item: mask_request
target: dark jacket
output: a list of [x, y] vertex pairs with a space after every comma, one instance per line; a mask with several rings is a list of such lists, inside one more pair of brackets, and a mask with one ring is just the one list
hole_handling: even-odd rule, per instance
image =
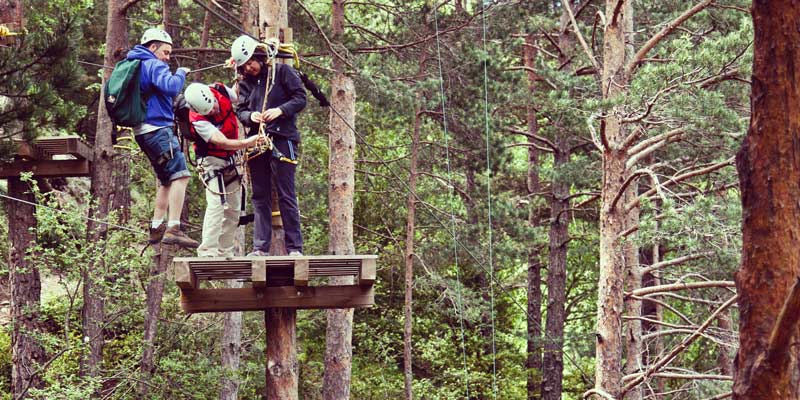
[[173, 75], [170, 71], [168, 65], [159, 59], [147, 48], [141, 45], [137, 45], [127, 53], [127, 60], [137, 59], [141, 60], [140, 85], [143, 97], [147, 98], [146, 119], [142, 122], [161, 127], [172, 126], [174, 121], [173, 106], [173, 99], [181, 90], [185, 82], [186, 74], [184, 70], [179, 70]]
[[[266, 124], [272, 135], [281, 136], [296, 142], [300, 142], [300, 136], [296, 124], [296, 116], [306, 105], [306, 92], [297, 72], [290, 66], [278, 63], [275, 78], [275, 82], [269, 94], [266, 108], [280, 108], [283, 113], [280, 117]], [[236, 107], [236, 113], [239, 119], [248, 130], [248, 137], [257, 134], [259, 124], [251, 122], [250, 118], [251, 112], [262, 112], [263, 99], [269, 68], [263, 67], [259, 77], [246, 76], [239, 84], [239, 101]]]

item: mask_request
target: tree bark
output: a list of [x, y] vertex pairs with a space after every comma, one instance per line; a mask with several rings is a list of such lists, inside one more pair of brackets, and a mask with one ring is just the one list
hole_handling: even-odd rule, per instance
[[[733, 399], [779, 399], [800, 398], [798, 355], [797, 345], [770, 349], [770, 341], [784, 303], [800, 271], [800, 255], [796, 250], [800, 245], [800, 204], [796, 201], [800, 196], [800, 123], [797, 116], [800, 111], [800, 89], [796, 83], [800, 78], [797, 56], [800, 52], [800, 32], [795, 25], [800, 15], [800, 4], [793, 1], [775, 1], [755, 0], [752, 6], [754, 33], [754, 57], [751, 90], [751, 113], [750, 127], [736, 158], [736, 163], [739, 174], [743, 212], [743, 242], [741, 266], [736, 275], [740, 321], [740, 342], [735, 364]], [[797, 339], [797, 320], [786, 334]]]
[[[111, 141], [112, 124], [107, 115], [103, 101], [99, 101], [94, 147], [93, 167], [91, 173], [91, 191], [94, 202], [88, 213], [91, 218], [87, 224], [87, 236], [90, 243], [98, 244], [103, 243], [107, 236], [108, 227], [93, 220], [105, 220], [108, 215], [110, 200], [113, 195], [113, 171], [114, 151]], [[103, 278], [98, 273], [102, 273], [107, 269], [100, 256], [91, 258], [82, 272], [83, 282], [83, 301], [82, 320], [84, 339], [88, 341], [88, 354], [84, 355], [81, 366], [81, 373], [93, 377], [99, 375], [104, 342], [103, 329], [105, 298], [104, 290], [98, 288], [95, 282]], [[113, 65], [115, 61], [128, 47], [128, 22], [122, 0], [110, 0], [108, 4], [107, 19], [105, 65]], [[111, 72], [105, 69], [103, 82]]]
[[[355, 136], [348, 126], [355, 126], [355, 88], [352, 79], [344, 74], [345, 65], [341, 59], [334, 58], [331, 63], [335, 71], [331, 84], [331, 103], [341, 116], [331, 112], [329, 144], [330, 149], [329, 164], [329, 250], [331, 254], [338, 255], [355, 254], [353, 239], [353, 223]], [[350, 395], [353, 309], [334, 309], [327, 312], [325, 367], [323, 381], [323, 399], [328, 400], [348, 399]], [[344, 32], [344, 0], [333, 0], [332, 5], [332, 40], [334, 45], [341, 46]], [[331, 285], [341, 285], [352, 284], [352, 277], [331, 278]]]
[[143, 352], [140, 364], [141, 377], [137, 389], [140, 398], [146, 398], [150, 387], [149, 381], [155, 371], [155, 362], [154, 358], [155, 348], [155, 340], [157, 333], [165, 282], [165, 274], [174, 256], [174, 246], [166, 245], [156, 245], [146, 289], [146, 306], [144, 318], [144, 329], [142, 341]]
[[[625, 260], [622, 234], [628, 227], [628, 220], [623, 206], [632, 198], [630, 188], [623, 187], [628, 175], [626, 168], [627, 155], [620, 145], [625, 136], [620, 116], [621, 106], [615, 106], [604, 119], [601, 131], [603, 146], [603, 177], [601, 191], [600, 232], [600, 262], [598, 300], [595, 388], [616, 398], [620, 396], [622, 385], [622, 321]], [[606, 25], [604, 33], [603, 60], [601, 79], [603, 99], [610, 100], [623, 95], [627, 89], [628, 78], [624, 73], [626, 57], [626, 24], [624, 20], [629, 17], [632, 8], [629, 0], [606, 0]], [[615, 206], [614, 201], [619, 195], [621, 199]], [[617, 10], [620, 14], [619, 18], [614, 17]], [[621, 8], [616, 7], [621, 2]]]
[[296, 310], [284, 308], [270, 308], [265, 311], [265, 320], [267, 345], [266, 388], [266, 399], [298, 400], [298, 381], [297, 377], [298, 365], [296, 350]]
[[[412, 132], [409, 180], [409, 191], [407, 199], [407, 218], [405, 252], [405, 282], [404, 327], [404, 372], [405, 398], [409, 400], [413, 399], [412, 382], [413, 384], [412, 357], [413, 291], [414, 247], [416, 200], [417, 164], [419, 148], [421, 117], [421, 108], [422, 96], [418, 92], [414, 113], [414, 123]], [[425, 63], [424, 59], [420, 64], [421, 71]]]
[[171, 37], [175, 46], [173, 47], [179, 47], [179, 43], [180, 41], [178, 37], [179, 34], [178, 23], [176, 16], [180, 12], [178, 0], [163, 0], [162, 5], [162, 22], [164, 29]]
[[[294, 400], [298, 399], [298, 364], [296, 350], [296, 309], [289, 309], [272, 308], [265, 310], [265, 320], [267, 348], [265, 399]], [[288, 27], [288, 10], [286, 0], [260, 0], [259, 5], [259, 23], [263, 37], [265, 27], [276, 27], [283, 28]], [[286, 255], [285, 240], [285, 231], [280, 218], [273, 218], [272, 235], [270, 250], [270, 255]], [[277, 190], [273, 188], [273, 210], [277, 210]], [[292, 60], [280, 60], [284, 62], [291, 64]]]
[[265, 29], [269, 27], [288, 27], [288, 11], [287, 0], [258, 0], [259, 30], [263, 38]]
[[241, 19], [240, 21], [243, 29], [253, 35], [258, 36], [259, 16], [259, 0], [242, 0], [241, 13]]
[[[540, 388], [542, 383], [542, 334], [541, 330], [542, 318], [541, 304], [542, 300], [541, 277], [541, 247], [532, 240], [528, 251], [527, 324], [527, 357], [526, 362], [528, 399], [539, 399], [541, 392]], [[531, 204], [528, 215], [528, 224], [535, 229], [541, 226], [538, 194], [541, 189], [539, 174], [539, 152], [532, 144], [528, 149], [527, 191], [531, 199]], [[525, 39], [524, 54], [524, 64], [528, 69], [528, 86], [531, 99], [535, 93], [537, 77], [534, 71], [537, 53], [533, 34], [528, 34]], [[528, 133], [532, 135], [538, 135], [538, 124], [536, 110], [530, 102], [527, 108], [527, 117]], [[527, 143], [534, 144], [535, 140], [529, 135]]]
[[[548, 294], [547, 319], [546, 323], [543, 365], [542, 398], [546, 400], [560, 400], [562, 396], [564, 329], [566, 318], [566, 274], [569, 233], [568, 211], [570, 204], [569, 197], [570, 183], [563, 174], [556, 172], [551, 183], [549, 245], [549, 261], [547, 282]], [[565, 8], [560, 20], [559, 47], [562, 51], [559, 56], [559, 63], [571, 71], [571, 56], [574, 39], [570, 33], [570, 18]], [[559, 128], [555, 135], [554, 170], [566, 168], [570, 160], [569, 132]]]
[[[11, 305], [11, 315], [13, 323], [12, 342], [12, 391], [14, 399], [28, 398], [28, 391], [32, 388], [43, 388], [44, 382], [37, 368], [45, 361], [45, 350], [36, 338], [40, 331], [40, 302], [41, 282], [38, 268], [26, 260], [27, 252], [34, 240], [33, 234], [28, 230], [36, 225], [34, 206], [8, 199], [6, 205], [9, 227], [9, 239], [11, 243], [10, 256], [10, 277], [12, 290]], [[9, 196], [29, 202], [35, 202], [34, 196], [29, 189], [29, 185], [18, 178], [9, 178], [8, 183]]]
[[[569, 192], [570, 184], [561, 174], [556, 173], [551, 184], [552, 194], [550, 204], [549, 263], [547, 280], [548, 294], [547, 319], [546, 323], [543, 367], [542, 398], [548, 400], [561, 400], [563, 369], [563, 349], [564, 327], [566, 316], [566, 279], [567, 247], [569, 239], [568, 226]], [[570, 159], [568, 137], [563, 133], [559, 133], [556, 138], [556, 149], [554, 153], [554, 169], [565, 168]]]
[[[226, 374], [221, 381], [220, 396], [220, 400], [237, 400], [240, 382], [236, 375], [240, 366], [241, 350], [242, 322], [243, 312], [230, 312], [224, 314], [223, 333], [221, 340], [221, 359], [222, 367]], [[245, 227], [240, 225], [237, 229], [234, 241], [234, 255], [241, 256], [245, 254]], [[242, 288], [242, 283], [235, 280], [229, 280], [226, 285], [231, 288]]]

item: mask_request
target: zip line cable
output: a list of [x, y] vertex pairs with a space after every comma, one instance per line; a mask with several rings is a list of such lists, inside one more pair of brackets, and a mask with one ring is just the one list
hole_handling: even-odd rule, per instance
[[[483, 55], [484, 89], [484, 117], [486, 144], [486, 168], [488, 215], [488, 257], [489, 269], [491, 277], [489, 282], [490, 290], [492, 338], [493, 370], [493, 398], [497, 399], [496, 364], [495, 316], [494, 283], [493, 248], [492, 200], [491, 184], [492, 180], [490, 150], [490, 135], [488, 106], [489, 102], [488, 97], [488, 81], [487, 62], [488, 56], [486, 42], [486, 35], [487, 31], [486, 22], [486, 13], [482, 11], [482, 33]], [[480, 7], [485, 10], [485, 3]]]
[[[30, 205], [47, 209], [60, 213], [67, 215], [75, 215], [67, 211], [32, 202], [7, 195], [3, 193], [0, 193], [0, 197]], [[143, 231], [134, 229], [124, 226], [111, 223], [107, 221], [101, 220], [86, 216], [82, 216], [81, 218], [102, 224], [107, 226], [112, 227], [119, 229], [128, 231], [140, 235], [147, 235], [147, 233]]]
[[[451, 201], [454, 197], [455, 186], [453, 182], [449, 148], [449, 138], [447, 126], [446, 99], [440, 45], [438, 22], [438, 1], [435, 1], [433, 10], [435, 26], [437, 59], [439, 78], [440, 97], [442, 104], [442, 118], [445, 143], [446, 163], [449, 183], [451, 187], [450, 194]], [[457, 298], [459, 306], [459, 318], [461, 337], [462, 352], [464, 368], [464, 378], [466, 397], [469, 400], [469, 372], [467, 364], [464, 325], [463, 319], [464, 311], [463, 298], [461, 290], [460, 270], [459, 266], [456, 223], [455, 217], [455, 213], [451, 211], [451, 224], [453, 235], [453, 249], [455, 269], [457, 281], [456, 288]]]

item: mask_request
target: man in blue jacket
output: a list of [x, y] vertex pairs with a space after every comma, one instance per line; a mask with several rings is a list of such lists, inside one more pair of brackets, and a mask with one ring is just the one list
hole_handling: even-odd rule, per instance
[[[128, 52], [127, 59], [140, 59], [140, 85], [142, 96], [147, 101], [146, 116], [142, 124], [134, 128], [135, 139], [148, 158], [158, 179], [158, 186], [155, 201], [155, 209], [150, 229], [150, 243], [174, 244], [187, 248], [197, 248], [199, 244], [180, 230], [180, 217], [187, 185], [191, 175], [187, 168], [185, 159], [173, 129], [173, 99], [183, 87], [188, 69], [184, 67], [178, 68], [174, 76], [169, 69], [168, 63], [172, 49], [171, 36], [161, 29], [151, 28], [144, 32], [139, 45]], [[168, 214], [166, 225], [163, 219]]]

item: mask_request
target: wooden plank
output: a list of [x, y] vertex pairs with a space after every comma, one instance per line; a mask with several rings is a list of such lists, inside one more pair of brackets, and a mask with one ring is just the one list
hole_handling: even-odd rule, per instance
[[198, 288], [196, 276], [194, 274], [191, 270], [187, 262], [173, 262], [175, 277], [176, 284], [178, 285], [182, 292], [186, 291], [190, 291], [194, 290]]
[[267, 274], [267, 267], [265, 262], [262, 258], [262, 260], [253, 260], [252, 266], [251, 279], [253, 287], [262, 287], [266, 286]]
[[320, 309], [335, 308], [359, 308], [374, 305], [374, 291], [373, 287], [364, 288], [357, 285], [341, 286], [305, 287], [286, 286], [257, 288], [243, 288], [199, 289], [181, 292], [181, 305], [183, 310], [188, 313], [212, 312], [257, 311], [272, 308]]
[[34, 147], [46, 154], [55, 155], [71, 155], [77, 158], [82, 159], [93, 160], [93, 151], [91, 147], [78, 136], [61, 136], [57, 137], [45, 137], [37, 138], [34, 143]]
[[304, 258], [295, 260], [294, 265], [294, 286], [307, 286], [309, 277], [309, 260]]
[[90, 176], [90, 165], [88, 160], [40, 160], [38, 161], [20, 161], [7, 164], [0, 164], [0, 178], [11, 178], [20, 176], [22, 172], [32, 172], [34, 176], [43, 177], [69, 177]]
[[359, 274], [358, 280], [360, 286], [364, 287], [373, 285], [376, 278], [376, 259], [364, 259], [362, 263]]

